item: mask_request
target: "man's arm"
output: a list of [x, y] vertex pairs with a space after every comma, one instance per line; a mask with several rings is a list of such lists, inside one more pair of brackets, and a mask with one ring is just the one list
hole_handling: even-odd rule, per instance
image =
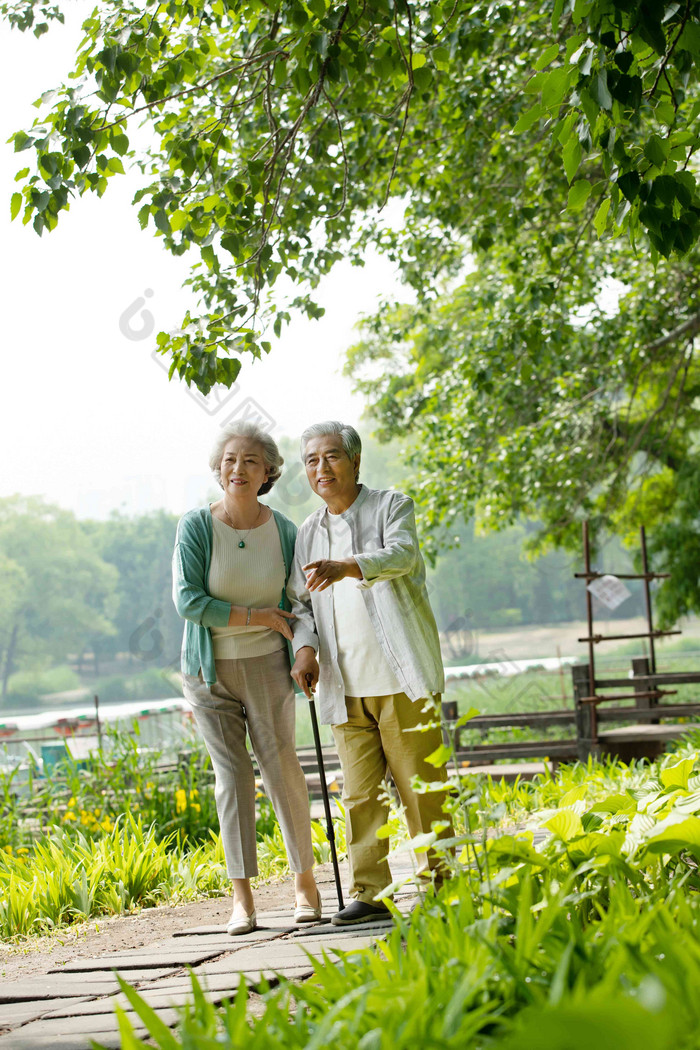
[[416, 528], [413, 499], [398, 492], [393, 496], [387, 519], [384, 526], [384, 546], [378, 550], [354, 554], [354, 559], [360, 571], [360, 587], [369, 587], [381, 580], [387, 580], [406, 575], [413, 571], [420, 553]]

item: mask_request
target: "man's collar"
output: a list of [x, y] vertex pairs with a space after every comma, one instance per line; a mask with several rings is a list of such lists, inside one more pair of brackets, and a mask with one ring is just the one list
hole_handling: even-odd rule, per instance
[[[335, 516], [348, 520], [355, 516], [361, 506], [367, 497], [370, 491], [365, 484], [359, 483], [359, 492], [352, 504], [346, 510]], [[324, 507], [325, 516], [331, 516], [328, 507]]]

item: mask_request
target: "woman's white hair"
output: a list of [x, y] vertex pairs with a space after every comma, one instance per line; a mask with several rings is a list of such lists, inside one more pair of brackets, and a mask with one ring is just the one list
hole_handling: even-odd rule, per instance
[[[357, 455], [361, 454], [362, 448], [361, 440], [357, 431], [351, 426], [338, 421], [327, 421], [320, 423], [314, 424], [305, 429], [301, 436], [300, 446], [301, 460], [305, 462], [306, 447], [309, 441], [315, 437], [330, 435], [336, 435], [340, 436], [343, 448], [346, 453], [351, 460]], [[359, 479], [359, 469], [355, 477]]]
[[220, 428], [209, 458], [209, 465], [219, 486], [223, 488], [221, 478], [220, 467], [225, 446], [233, 438], [240, 437], [249, 439], [258, 443], [262, 447], [264, 463], [269, 469], [268, 477], [259, 490], [258, 495], [264, 495], [270, 490], [281, 475], [281, 469], [284, 462], [276, 443], [269, 433], [256, 424], [251, 422], [240, 421]]

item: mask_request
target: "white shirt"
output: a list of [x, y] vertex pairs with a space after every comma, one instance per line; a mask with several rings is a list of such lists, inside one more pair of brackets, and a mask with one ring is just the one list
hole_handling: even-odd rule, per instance
[[[366, 696], [383, 696], [403, 692], [402, 687], [390, 667], [380, 646], [366, 608], [359, 581], [352, 578], [346, 578], [334, 584], [332, 590], [335, 629], [338, 651], [338, 661], [346, 695], [359, 697]], [[350, 527], [341, 515], [335, 515], [328, 513], [327, 520], [330, 542], [330, 559], [337, 560], [352, 557], [352, 539]]]
[[[285, 578], [285, 569], [278, 529], [273, 514], [267, 522], [245, 533], [237, 532], [212, 515], [213, 533], [212, 554], [207, 586], [211, 596], [238, 606], [257, 608], [278, 607]], [[215, 659], [240, 659], [266, 655], [284, 647], [287, 642], [280, 633], [264, 626], [227, 626], [211, 628]], [[244, 549], [237, 546], [242, 537], [245, 544]]]

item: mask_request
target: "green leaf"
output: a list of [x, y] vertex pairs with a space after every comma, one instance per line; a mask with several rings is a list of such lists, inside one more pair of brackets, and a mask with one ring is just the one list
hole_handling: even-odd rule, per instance
[[644, 154], [651, 163], [658, 167], [663, 167], [666, 162], [669, 148], [668, 143], [661, 139], [658, 135], [653, 134], [644, 146]]
[[221, 246], [235, 257], [239, 255], [241, 244], [241, 240], [239, 236], [232, 234], [227, 234], [221, 238]]
[[677, 45], [677, 50], [684, 50], [689, 52], [697, 58], [700, 58], [700, 25], [694, 21], [688, 21], [685, 26], [682, 32]]
[[461, 728], [474, 718], [480, 714], [479, 708], [471, 707], [467, 712], [459, 717], [455, 724], [455, 728]]
[[221, 358], [217, 359], [216, 372], [216, 382], [229, 387], [236, 381], [242, 366], [242, 361], [236, 357], [234, 358]]
[[14, 220], [18, 214], [22, 205], [23, 198], [21, 193], [16, 193], [12, 194], [11, 203], [11, 220]]
[[589, 94], [598, 105], [603, 109], [610, 110], [612, 107], [612, 97], [608, 89], [607, 82], [607, 72], [603, 69], [598, 72], [589, 85]]
[[453, 753], [453, 748], [445, 744], [442, 744], [424, 760], [436, 768], [444, 766]]
[[180, 1042], [171, 1030], [161, 1019], [156, 1012], [118, 973], [117, 976], [122, 993], [126, 996], [134, 1011], [141, 1020], [151, 1036], [155, 1039], [160, 1050], [180, 1050]]
[[559, 106], [564, 98], [568, 89], [572, 74], [572, 69], [562, 66], [551, 71], [546, 77], [543, 83], [541, 96], [543, 105], [549, 109]]
[[688, 781], [694, 766], [694, 760], [689, 758], [681, 761], [674, 765], [661, 770], [660, 775], [661, 783], [667, 788], [681, 788], [685, 790], [688, 788]]
[[631, 170], [618, 176], [616, 184], [626, 199], [632, 203], [638, 195], [641, 182], [639, 175], [636, 170]]
[[129, 147], [129, 140], [126, 134], [120, 133], [111, 135], [111, 145], [118, 154], [123, 155], [126, 153]]
[[571, 186], [568, 196], [567, 206], [570, 211], [578, 211], [583, 208], [591, 193], [591, 185], [589, 181], [585, 179], [579, 179]]
[[602, 201], [597, 210], [594, 219], [594, 226], [599, 237], [602, 237], [607, 227], [607, 221], [611, 203], [610, 197], [606, 197]]
[[520, 115], [513, 129], [513, 134], [519, 134], [528, 130], [540, 119], [548, 113], [540, 102], [536, 102], [532, 107]]
[[14, 146], [14, 152], [20, 152], [30, 148], [34, 143], [34, 139], [32, 138], [23, 131], [19, 131], [13, 136]]
[[587, 792], [586, 785], [578, 785], [565, 793], [559, 801], [558, 808], [563, 809], [571, 806], [577, 802], [585, 800]]
[[14, 178], [14, 181], [17, 182], [22, 180], [28, 176], [30, 170], [28, 166], [18, 171]]
[[571, 135], [564, 146], [562, 152], [562, 158], [568, 182], [571, 183], [580, 165], [582, 154], [582, 150], [581, 145], [576, 135]]
[[72, 156], [79, 168], [83, 168], [86, 167], [91, 157], [91, 150], [86, 146], [81, 146], [72, 151]]
[[610, 813], [614, 814], [622, 812], [635, 812], [636, 808], [636, 804], [634, 800], [631, 796], [621, 793], [617, 793], [608, 796], [590, 807], [590, 812], [595, 813]]
[[560, 45], [557, 43], [553, 43], [542, 53], [534, 65], [534, 70], [542, 70], [552, 62], [558, 56], [560, 49]]
[[584, 830], [580, 817], [570, 809], [559, 811], [543, 825], [555, 835], [565, 842], [568, 842], [577, 837], [584, 834]]
[[154, 222], [157, 229], [167, 235], [171, 234], [171, 229], [167, 213], [162, 208], [155, 211]]
[[652, 852], [675, 852], [684, 848], [690, 848], [696, 851], [700, 849], [700, 817], [690, 816], [680, 820], [675, 816], [671, 816], [657, 826], [656, 830], [642, 843]]

